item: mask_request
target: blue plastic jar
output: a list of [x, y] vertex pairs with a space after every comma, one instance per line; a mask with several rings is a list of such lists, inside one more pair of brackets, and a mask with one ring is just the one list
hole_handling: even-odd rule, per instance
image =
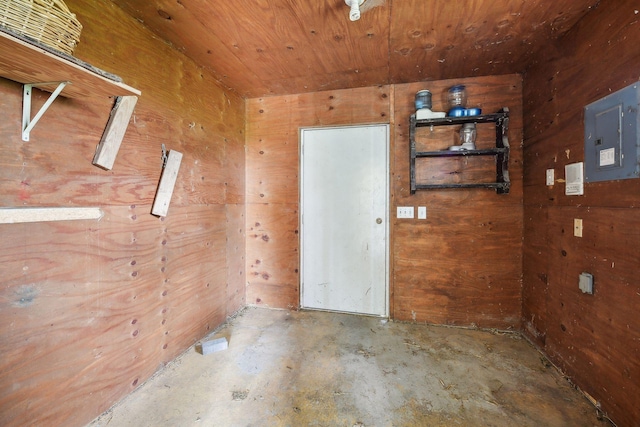
[[416, 93], [415, 98], [415, 105], [416, 111], [423, 108], [432, 109], [432, 93], [428, 90], [421, 90]]

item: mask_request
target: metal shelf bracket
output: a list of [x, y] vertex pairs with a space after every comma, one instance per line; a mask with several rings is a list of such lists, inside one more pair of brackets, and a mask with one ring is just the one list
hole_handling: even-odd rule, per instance
[[[50, 82], [44, 83], [24, 84], [23, 91], [23, 103], [22, 126], [22, 141], [29, 141], [30, 132], [35, 126], [39, 120], [62, 91], [70, 82], [66, 81], [64, 82]], [[44, 86], [49, 86], [57, 84], [57, 88], [53, 91], [47, 100], [33, 118], [31, 118], [31, 100], [33, 87]]]

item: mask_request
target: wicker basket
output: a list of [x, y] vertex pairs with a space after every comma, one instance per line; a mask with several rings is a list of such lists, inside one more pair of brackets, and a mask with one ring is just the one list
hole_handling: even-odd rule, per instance
[[79, 41], [82, 25], [70, 11], [63, 0], [0, 0], [0, 25], [52, 48], [59, 51], [72, 55], [74, 49]]

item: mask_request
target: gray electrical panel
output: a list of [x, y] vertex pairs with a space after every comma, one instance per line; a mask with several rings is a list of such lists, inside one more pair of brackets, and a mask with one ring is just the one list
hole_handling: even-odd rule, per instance
[[640, 105], [640, 83], [635, 83], [586, 106], [584, 110], [585, 136], [585, 182], [592, 182], [636, 178], [640, 177], [640, 117], [638, 112]]

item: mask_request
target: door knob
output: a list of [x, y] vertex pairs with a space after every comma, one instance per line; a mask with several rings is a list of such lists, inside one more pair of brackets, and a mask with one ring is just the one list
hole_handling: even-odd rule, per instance
[[377, 218], [376, 221], [377, 224], [381, 224], [382, 223], [382, 219], [381, 218]]

